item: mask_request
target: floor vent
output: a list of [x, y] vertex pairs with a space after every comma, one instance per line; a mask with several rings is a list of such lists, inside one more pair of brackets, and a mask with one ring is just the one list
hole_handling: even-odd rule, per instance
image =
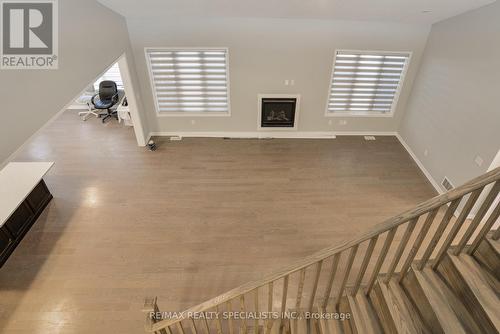
[[441, 183], [444, 188], [448, 191], [453, 189], [454, 187], [450, 181], [447, 177], [444, 177], [443, 181]]
[[171, 138], [170, 136], [170, 141], [181, 141], [182, 139], [182, 137], [180, 136], [172, 136]]
[[376, 140], [375, 136], [364, 136], [364, 139], [367, 141], [372, 141]]

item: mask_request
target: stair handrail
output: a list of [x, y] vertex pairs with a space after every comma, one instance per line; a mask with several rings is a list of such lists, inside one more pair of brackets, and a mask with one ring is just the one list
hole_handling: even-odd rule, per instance
[[[458, 205], [459, 201], [467, 195], [476, 192], [477, 195], [471, 205], [471, 209], [481, 190], [490, 184], [495, 183], [494, 187], [490, 192], [490, 197], [494, 200], [498, 194], [500, 186], [500, 166], [465, 183], [460, 186], [421, 203], [415, 207], [384, 221], [371, 228], [368, 232], [362, 233], [356, 237], [339, 245], [325, 248], [313, 254], [293, 263], [278, 271], [271, 273], [263, 278], [246, 283], [197, 305], [189, 308], [182, 313], [186, 314], [202, 312], [206, 312], [228, 302], [255, 290], [301, 270], [330, 257], [334, 256], [359, 245], [364, 242], [375, 239], [380, 235], [389, 231], [393, 231], [399, 226], [406, 223], [414, 221], [423, 215], [435, 212], [440, 208], [449, 203], [454, 204], [448, 211], [453, 214]], [[157, 321], [152, 321], [149, 314], [147, 320], [146, 331], [151, 332], [160, 332], [173, 325], [184, 319], [165, 319]], [[497, 218], [500, 205], [497, 205], [495, 213]], [[483, 205], [486, 210], [489, 206]]]

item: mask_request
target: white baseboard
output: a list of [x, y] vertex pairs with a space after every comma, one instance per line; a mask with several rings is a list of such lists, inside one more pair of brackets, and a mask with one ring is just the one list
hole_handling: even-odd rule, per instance
[[291, 138], [314, 139], [335, 139], [336, 137], [333, 132], [305, 132], [299, 131], [281, 132], [275, 131], [235, 132], [228, 132], [224, 131], [220, 132], [215, 131], [205, 132], [183, 132], [174, 131], [170, 132], [150, 132], [149, 135], [148, 140], [153, 136], [161, 136], [198, 137], [225, 138], [246, 138], [250, 139], [259, 138]]
[[162, 131], [158, 132], [149, 132], [148, 140], [153, 136], [165, 136], [194, 137], [231, 138], [281, 138], [292, 139], [296, 138], [307, 139], [334, 139], [338, 136], [364, 136], [368, 135], [377, 136], [396, 136], [397, 132], [357, 132], [313, 131], [248, 131], [238, 132], [216, 131], [185, 132], [181, 131]]
[[[413, 159], [418, 166], [437, 192], [438, 194], [442, 194], [446, 192], [441, 188], [441, 187], [438, 182], [435, 181], [435, 180], [424, 166], [423, 164], [417, 157], [406, 142], [404, 140], [398, 133], [396, 136], [400, 142], [404, 147]], [[461, 212], [461, 208], [456, 208], [458, 209], [454, 212], [454, 216], [457, 217], [459, 216]], [[471, 220], [475, 218], [475, 213], [470, 213], [467, 217], [466, 219]]]
[[336, 137], [337, 136], [397, 136], [397, 132], [393, 132], [375, 131], [339, 131], [335, 132]]
[[410, 155], [418, 166], [437, 192], [439, 194], [440, 194], [444, 193], [439, 184], [432, 176], [415, 154], [409, 146], [400, 135], [401, 134], [397, 133], [396, 136], [400, 142]]

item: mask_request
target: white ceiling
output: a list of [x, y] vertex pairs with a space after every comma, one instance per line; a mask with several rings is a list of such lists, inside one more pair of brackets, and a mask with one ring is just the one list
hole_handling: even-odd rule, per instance
[[127, 18], [180, 17], [230, 17], [279, 18], [328, 19], [385, 21], [392, 22], [421, 23], [426, 24], [436, 22], [482, 6], [497, 1], [495, 0], [139, 0], [97, 0]]

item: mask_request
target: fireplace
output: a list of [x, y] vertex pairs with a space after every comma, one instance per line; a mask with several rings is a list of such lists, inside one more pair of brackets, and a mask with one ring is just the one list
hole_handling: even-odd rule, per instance
[[268, 98], [265, 97], [261, 98], [260, 123], [260, 128], [296, 128], [296, 114], [297, 98], [292, 98], [284, 97], [280, 98], [272, 97]]

